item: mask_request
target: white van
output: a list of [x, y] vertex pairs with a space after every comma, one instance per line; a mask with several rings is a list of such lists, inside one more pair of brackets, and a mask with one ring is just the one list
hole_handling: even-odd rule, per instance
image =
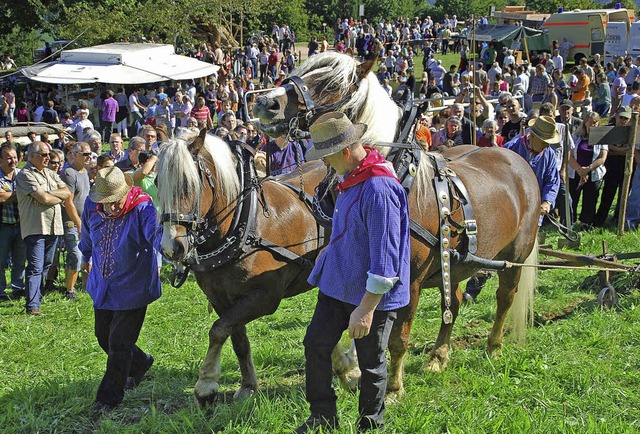
[[610, 22], [625, 22], [628, 30], [635, 19], [633, 10], [620, 8], [618, 9], [604, 9], [582, 10], [578, 9], [571, 11], [554, 13], [542, 24], [541, 29], [547, 29], [550, 41], [556, 40], [561, 43], [564, 37], [575, 45], [569, 52], [569, 58], [578, 63], [582, 57], [592, 58], [594, 54], [599, 53], [604, 57], [606, 32], [606, 25]]

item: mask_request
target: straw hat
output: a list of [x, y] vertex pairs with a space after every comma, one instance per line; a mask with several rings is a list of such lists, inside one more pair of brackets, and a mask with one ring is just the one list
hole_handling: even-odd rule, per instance
[[557, 130], [556, 123], [553, 117], [547, 116], [541, 116], [530, 120], [528, 124], [531, 133], [533, 134], [541, 140], [548, 144], [555, 144], [560, 143], [561, 137]]
[[310, 127], [309, 130], [313, 144], [306, 154], [306, 159], [310, 160], [322, 158], [326, 156], [334, 154], [359, 141], [368, 128], [365, 124], [353, 124], [344, 113], [336, 112], [330, 112], [320, 116]]
[[126, 175], [116, 166], [106, 167], [98, 171], [94, 184], [91, 188], [89, 194], [91, 200], [97, 203], [107, 203], [116, 202], [123, 198], [130, 190], [133, 184], [133, 180], [130, 176]]

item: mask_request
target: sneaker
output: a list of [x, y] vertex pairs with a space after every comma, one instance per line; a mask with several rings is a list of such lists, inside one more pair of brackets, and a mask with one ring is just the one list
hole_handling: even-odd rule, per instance
[[66, 299], [71, 301], [75, 301], [77, 300], [77, 296], [75, 291], [73, 290], [69, 291], [66, 291]]
[[34, 316], [44, 316], [44, 312], [43, 314], [39, 309], [29, 309], [26, 311], [27, 315]]
[[304, 434], [316, 432], [318, 429], [322, 429], [324, 433], [324, 431], [330, 431], [338, 428], [339, 426], [338, 419], [336, 415], [328, 419], [323, 417], [310, 416], [305, 422], [295, 430], [294, 434]]
[[128, 377], [125, 385], [125, 389], [132, 389], [138, 386], [141, 382], [144, 376], [152, 366], [154, 362], [154, 357], [147, 353], [147, 363], [145, 366], [137, 375]]

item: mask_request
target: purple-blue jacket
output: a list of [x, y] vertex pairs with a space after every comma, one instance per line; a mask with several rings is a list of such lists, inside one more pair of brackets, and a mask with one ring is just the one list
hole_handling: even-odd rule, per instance
[[156, 222], [156, 209], [151, 201], [141, 203], [125, 215], [115, 219], [106, 218], [103, 214], [97, 211], [97, 204], [87, 198], [82, 215], [82, 235], [79, 247], [82, 253], [83, 262], [93, 261], [87, 284], [87, 291], [94, 301], [94, 308], [115, 311], [136, 309], [146, 306], [161, 296], [161, 283], [159, 278], [155, 247], [160, 235]]
[[384, 294], [376, 310], [383, 311], [396, 310], [409, 304], [410, 264], [410, 237], [408, 203], [406, 194], [400, 183], [394, 178], [376, 176], [349, 188], [338, 195], [333, 216], [333, 224], [330, 243], [318, 259], [307, 282], [319, 287], [321, 292], [331, 297], [353, 305], [359, 305], [366, 291], [378, 293], [381, 287], [387, 285], [392, 288]]

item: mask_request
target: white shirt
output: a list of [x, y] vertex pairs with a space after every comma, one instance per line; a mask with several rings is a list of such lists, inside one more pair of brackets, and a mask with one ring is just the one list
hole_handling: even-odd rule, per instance
[[132, 112], [136, 112], [139, 113], [140, 111], [136, 103], [139, 103], [139, 100], [137, 96], [133, 93], [129, 96], [128, 100], [129, 102], [129, 107]]
[[554, 65], [554, 69], [558, 69], [558, 70], [562, 71], [564, 66], [564, 61], [562, 57], [558, 54], [557, 56], [552, 57], [553, 65]]
[[516, 79], [514, 84], [522, 84], [524, 88], [524, 93], [528, 92], [529, 86], [529, 78], [525, 73], [521, 73], [523, 74], [518, 75]]
[[512, 55], [508, 55], [504, 57], [503, 65], [505, 68], [510, 65], [515, 64], [515, 57]]

